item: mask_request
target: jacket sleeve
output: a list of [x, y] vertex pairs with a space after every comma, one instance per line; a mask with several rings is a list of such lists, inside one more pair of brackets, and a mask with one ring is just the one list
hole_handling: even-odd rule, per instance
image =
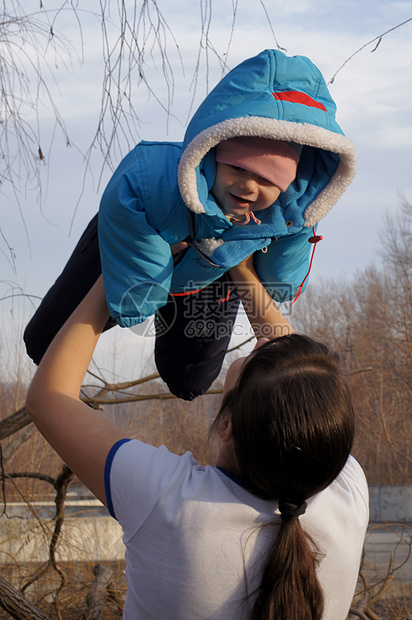
[[267, 252], [257, 251], [254, 256], [254, 267], [259, 277], [274, 301], [281, 302], [293, 299], [299, 287], [303, 284], [302, 292], [305, 288], [308, 280], [307, 276], [309, 271], [311, 251], [313, 246], [308, 239], [313, 236], [313, 229], [304, 227], [300, 232], [291, 235], [274, 239], [267, 248]]
[[103, 278], [109, 311], [121, 327], [130, 327], [141, 322], [155, 313], [158, 308], [166, 304], [172, 276], [173, 262], [170, 246], [149, 223], [145, 210], [144, 181], [139, 175], [138, 161], [133, 150], [121, 163], [106, 188], [101, 200], [99, 214], [99, 241]]

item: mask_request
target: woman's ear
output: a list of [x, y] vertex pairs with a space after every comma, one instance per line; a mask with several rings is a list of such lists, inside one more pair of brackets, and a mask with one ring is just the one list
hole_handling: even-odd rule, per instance
[[218, 432], [221, 442], [225, 443], [229, 441], [231, 439], [232, 435], [232, 431], [233, 427], [232, 426], [231, 417], [229, 416], [225, 416], [221, 421], [218, 426]]

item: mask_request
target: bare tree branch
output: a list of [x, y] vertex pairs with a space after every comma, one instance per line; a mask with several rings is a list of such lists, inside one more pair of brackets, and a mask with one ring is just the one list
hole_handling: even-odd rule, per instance
[[33, 620], [49, 620], [49, 616], [42, 612], [39, 608], [34, 605], [20, 592], [14, 588], [11, 584], [1, 577], [0, 578], [0, 607], [8, 613], [13, 618], [17, 620], [26, 620], [29, 618]]
[[0, 441], [12, 435], [29, 424], [31, 424], [31, 420], [26, 412], [25, 407], [22, 407], [17, 411], [6, 418], [0, 422]]
[[103, 617], [104, 609], [102, 599], [113, 577], [113, 571], [106, 567], [100, 565], [96, 565], [93, 570], [96, 577], [90, 588], [87, 598], [88, 611], [85, 617], [85, 620], [99, 620]]
[[370, 51], [374, 52], [378, 47], [383, 37], [397, 29], [412, 21], [412, 17], [393, 27], [381, 34], [375, 37], [363, 45], [357, 50], [348, 58], [344, 62], [337, 70], [329, 80], [328, 85], [332, 84], [338, 74], [352, 59], [364, 49], [373, 43], [377, 42], [376, 43], [375, 47]]

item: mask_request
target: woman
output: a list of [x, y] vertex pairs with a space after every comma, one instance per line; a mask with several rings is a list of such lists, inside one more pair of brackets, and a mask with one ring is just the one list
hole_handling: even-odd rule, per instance
[[[234, 361], [227, 374], [222, 405], [212, 428], [220, 440], [216, 467], [201, 467], [188, 452], [181, 457], [126, 437], [121, 430], [78, 399], [80, 387], [96, 344], [108, 316], [101, 277], [57, 335], [38, 368], [27, 397], [27, 411], [44, 436], [73, 471], [108, 508], [124, 528], [128, 589], [123, 617], [133, 620], [166, 618], [171, 620], [232, 619], [345, 620], [354, 592], [368, 517], [367, 485], [361, 468], [349, 454], [354, 433], [354, 417], [348, 389], [340, 376], [336, 358], [323, 346], [295, 333], [271, 341], [261, 338], [251, 356]], [[262, 299], [256, 299], [253, 307], [260, 315]], [[288, 321], [280, 319], [283, 328]]]

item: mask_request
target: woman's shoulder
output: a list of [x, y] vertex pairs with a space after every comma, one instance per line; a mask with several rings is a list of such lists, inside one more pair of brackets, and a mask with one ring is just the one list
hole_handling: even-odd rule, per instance
[[369, 517], [369, 496], [367, 480], [362, 467], [354, 457], [350, 455], [345, 465], [340, 473], [334, 481], [323, 491], [313, 498], [313, 508], [330, 513], [338, 513], [341, 515], [347, 515], [348, 519], [354, 518], [360, 523], [367, 524]]
[[354, 493], [366, 503], [368, 504], [369, 500], [368, 483], [364, 472], [360, 464], [353, 455], [349, 455], [348, 459], [343, 469], [336, 480], [337, 486], [344, 488], [351, 489], [353, 493]]

